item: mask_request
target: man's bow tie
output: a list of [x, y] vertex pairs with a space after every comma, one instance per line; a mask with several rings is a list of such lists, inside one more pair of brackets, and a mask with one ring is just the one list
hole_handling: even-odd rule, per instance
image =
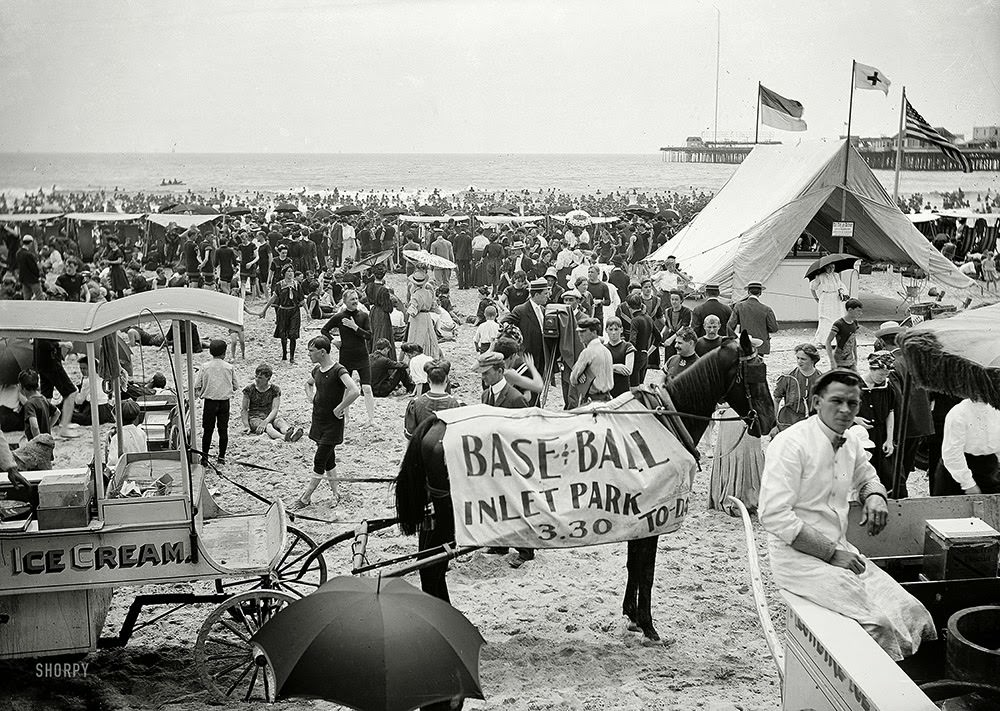
[[837, 435], [832, 439], [832, 443], [835, 453], [842, 446], [844, 445], [847, 440], [845, 436]]

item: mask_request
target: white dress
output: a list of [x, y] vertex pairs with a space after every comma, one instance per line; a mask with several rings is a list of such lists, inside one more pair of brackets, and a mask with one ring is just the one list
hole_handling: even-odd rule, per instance
[[818, 416], [813, 415], [776, 435], [766, 453], [758, 510], [760, 522], [769, 535], [769, 552], [773, 577], [777, 585], [814, 603], [857, 621], [892, 659], [896, 661], [916, 653], [922, 641], [936, 638], [935, 626], [928, 610], [877, 565], [866, 560], [865, 572], [859, 575], [792, 548], [791, 544], [806, 525], [835, 544], [838, 550], [859, 551], [846, 539], [849, 492], [879, 479], [864, 449], [864, 441], [852, 429], [845, 432], [846, 441], [836, 452]]
[[847, 295], [849, 293], [838, 274], [822, 272], [810, 281], [811, 290], [815, 292], [819, 298], [818, 309], [818, 324], [815, 339], [817, 343], [825, 344], [834, 322], [845, 315], [841, 294]]

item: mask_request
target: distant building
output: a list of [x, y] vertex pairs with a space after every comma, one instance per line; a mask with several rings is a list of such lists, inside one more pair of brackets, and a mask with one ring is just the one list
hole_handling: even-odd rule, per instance
[[996, 147], [1000, 146], [1000, 126], [973, 127], [973, 136], [972, 143], [979, 145], [983, 145], [987, 147]]
[[[873, 137], [852, 137], [852, 143], [857, 147], [872, 150], [895, 150], [898, 133], [891, 136]], [[962, 145], [965, 141], [964, 134], [954, 134], [943, 127], [935, 127], [936, 131], [955, 145]], [[933, 147], [933, 145], [914, 138], [906, 138], [904, 142], [904, 149], [925, 148]]]
[[691, 148], [700, 147], [704, 145], [704, 140], [699, 136], [690, 136], [686, 138], [686, 146]]

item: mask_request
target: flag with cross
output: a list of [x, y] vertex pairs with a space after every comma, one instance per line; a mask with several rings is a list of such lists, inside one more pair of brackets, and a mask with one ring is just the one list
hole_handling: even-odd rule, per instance
[[891, 82], [881, 71], [874, 67], [857, 62], [854, 62], [854, 87], [858, 89], [875, 90], [880, 90], [887, 96]]

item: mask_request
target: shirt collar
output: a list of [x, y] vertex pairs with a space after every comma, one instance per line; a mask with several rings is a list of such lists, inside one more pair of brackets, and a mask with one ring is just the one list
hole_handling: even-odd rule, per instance
[[846, 437], [846, 429], [845, 434], [839, 435], [824, 423], [822, 421], [819, 415], [813, 415], [819, 429], [826, 438], [832, 443], [834, 442], [834, 438], [840, 436]]
[[489, 387], [494, 396], [499, 396], [506, 384], [505, 378], [501, 378], [498, 382]]

